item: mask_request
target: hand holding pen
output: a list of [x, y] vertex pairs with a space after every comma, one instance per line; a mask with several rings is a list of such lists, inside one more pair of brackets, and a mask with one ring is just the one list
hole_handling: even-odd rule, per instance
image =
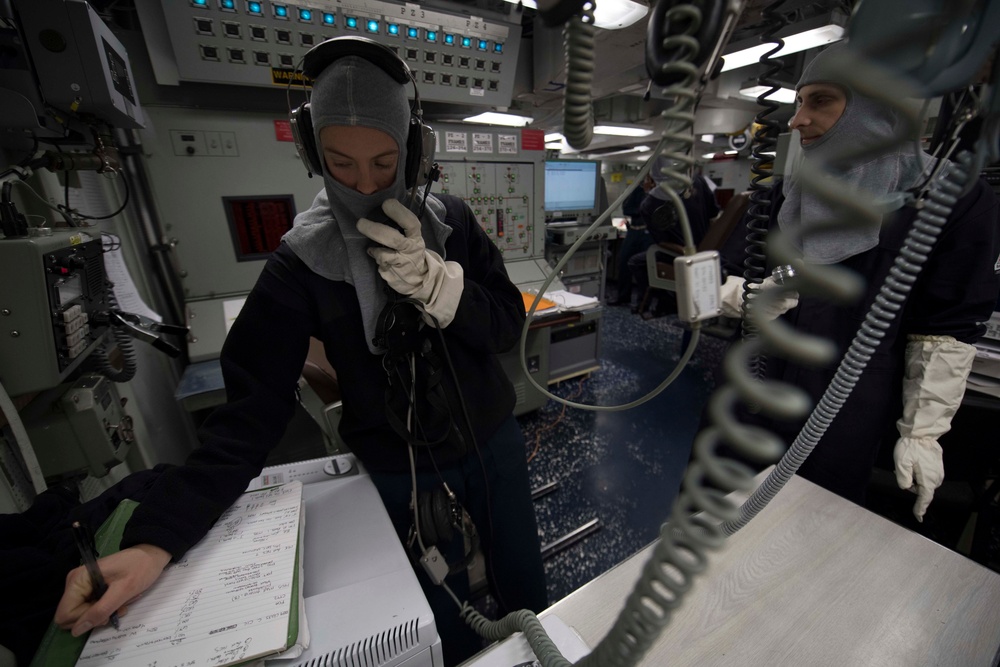
[[[73, 521], [72, 526], [73, 534], [84, 565], [90, 578], [92, 588], [92, 592], [88, 601], [95, 602], [101, 598], [107, 591], [108, 587], [96, 562], [96, 549], [93, 536], [89, 529], [78, 521]], [[109, 621], [116, 630], [120, 628], [120, 620], [117, 612], [111, 612]]]

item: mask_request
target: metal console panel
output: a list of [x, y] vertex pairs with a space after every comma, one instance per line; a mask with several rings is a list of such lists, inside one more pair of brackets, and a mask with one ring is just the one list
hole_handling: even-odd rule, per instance
[[[164, 0], [136, 3], [144, 32], [166, 30], [173, 52], [179, 81], [270, 87], [302, 83], [295, 70], [307, 50], [333, 36], [360, 35], [391, 47], [414, 71], [422, 100], [489, 106], [510, 106], [521, 34], [521, 25], [502, 22], [502, 16], [475, 16], [432, 9], [413, 3], [398, 3], [375, 0], [341, 0], [322, 2], [318, 0]], [[160, 84], [168, 85], [175, 82], [161, 79]]]
[[75, 230], [54, 230], [51, 236], [0, 239], [0, 277], [4, 286], [0, 294], [0, 333], [4, 342], [0, 347], [0, 379], [9, 394], [16, 395], [48, 389], [62, 383], [99, 343], [107, 327], [96, 322], [95, 314], [108, 310], [107, 290], [101, 242]]

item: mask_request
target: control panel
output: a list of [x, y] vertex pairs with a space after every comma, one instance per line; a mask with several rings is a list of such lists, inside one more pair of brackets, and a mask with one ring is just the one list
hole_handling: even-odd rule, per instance
[[61, 397], [45, 415], [25, 425], [45, 478], [51, 480], [89, 475], [100, 477], [106, 475], [109, 470], [124, 460], [135, 439], [133, 421], [124, 411], [125, 401], [120, 398], [112, 382], [100, 375], [84, 375], [68, 387]]
[[74, 231], [49, 230], [52, 235], [0, 240], [0, 276], [6, 286], [18, 285], [17, 289], [5, 289], [0, 296], [0, 333], [4, 341], [0, 349], [0, 379], [9, 393], [15, 395], [52, 388], [63, 381], [101, 339], [107, 327], [96, 323], [94, 315], [108, 310], [106, 280], [101, 241]]
[[493, 106], [510, 106], [521, 33], [520, 25], [487, 18], [432, 9], [413, 3], [397, 3], [375, 0], [162, 0], [137, 4], [144, 31], [165, 30], [173, 51], [179, 80], [269, 87], [304, 83], [295, 71], [307, 50], [329, 38], [350, 35], [364, 36], [387, 46], [405, 60], [414, 73], [422, 100]]
[[544, 248], [536, 248], [532, 211], [534, 180], [534, 164], [522, 164], [473, 162], [440, 163], [441, 171], [439, 192], [460, 197], [469, 205], [480, 225], [503, 254], [506, 260], [532, 257], [538, 252], [544, 252]]

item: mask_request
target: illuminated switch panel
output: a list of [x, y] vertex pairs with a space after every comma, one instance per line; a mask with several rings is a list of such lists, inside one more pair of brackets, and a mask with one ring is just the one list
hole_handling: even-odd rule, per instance
[[534, 164], [449, 162], [441, 164], [442, 173], [436, 191], [461, 197], [469, 206], [480, 225], [504, 255], [505, 260], [533, 257], [536, 251], [544, 251], [536, 246], [532, 216], [532, 196], [534, 181]]
[[[157, 31], [171, 43], [179, 80], [231, 85], [284, 86], [303, 83], [296, 71], [308, 50], [329, 38], [356, 34], [388, 46], [411, 67], [422, 100], [493, 106], [510, 106], [521, 34], [521, 25], [503, 22], [504, 16], [476, 16], [420, 7], [414, 3], [397, 3], [380, 0], [339, 0], [335, 3], [316, 0], [160, 0], [160, 14], [152, 3], [136, 3], [144, 31]], [[177, 82], [157, 80], [163, 85]]]

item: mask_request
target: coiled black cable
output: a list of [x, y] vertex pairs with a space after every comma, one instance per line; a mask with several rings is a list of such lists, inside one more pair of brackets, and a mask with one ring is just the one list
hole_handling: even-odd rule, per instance
[[581, 13], [570, 18], [565, 27], [565, 41], [567, 76], [567, 83], [564, 98], [564, 111], [563, 132], [568, 144], [575, 149], [581, 150], [590, 145], [593, 137], [594, 120], [591, 87], [595, 67], [594, 40], [596, 29], [594, 22], [594, 1], [587, 0]]
[[[758, 335], [756, 320], [750, 316], [756, 294], [750, 285], [759, 285], [765, 278], [767, 262], [766, 253], [766, 242], [773, 185], [761, 183], [773, 177], [773, 163], [778, 136], [782, 129], [781, 123], [769, 116], [779, 109], [780, 105], [769, 97], [782, 87], [773, 78], [785, 65], [781, 59], [771, 57], [784, 47], [784, 41], [775, 35], [788, 23], [787, 17], [777, 11], [786, 0], [776, 0], [761, 11], [766, 25], [760, 42], [775, 44], [774, 48], [761, 55], [759, 62], [767, 68], [757, 79], [757, 84], [770, 88], [755, 100], [761, 108], [754, 120], [761, 128], [754, 134], [751, 152], [754, 160], [751, 166], [752, 178], [750, 184], [751, 192], [748, 215], [744, 272], [741, 333], [743, 340], [755, 340]], [[749, 371], [754, 377], [762, 378], [766, 372], [766, 356], [756, 354], [750, 361]]]

